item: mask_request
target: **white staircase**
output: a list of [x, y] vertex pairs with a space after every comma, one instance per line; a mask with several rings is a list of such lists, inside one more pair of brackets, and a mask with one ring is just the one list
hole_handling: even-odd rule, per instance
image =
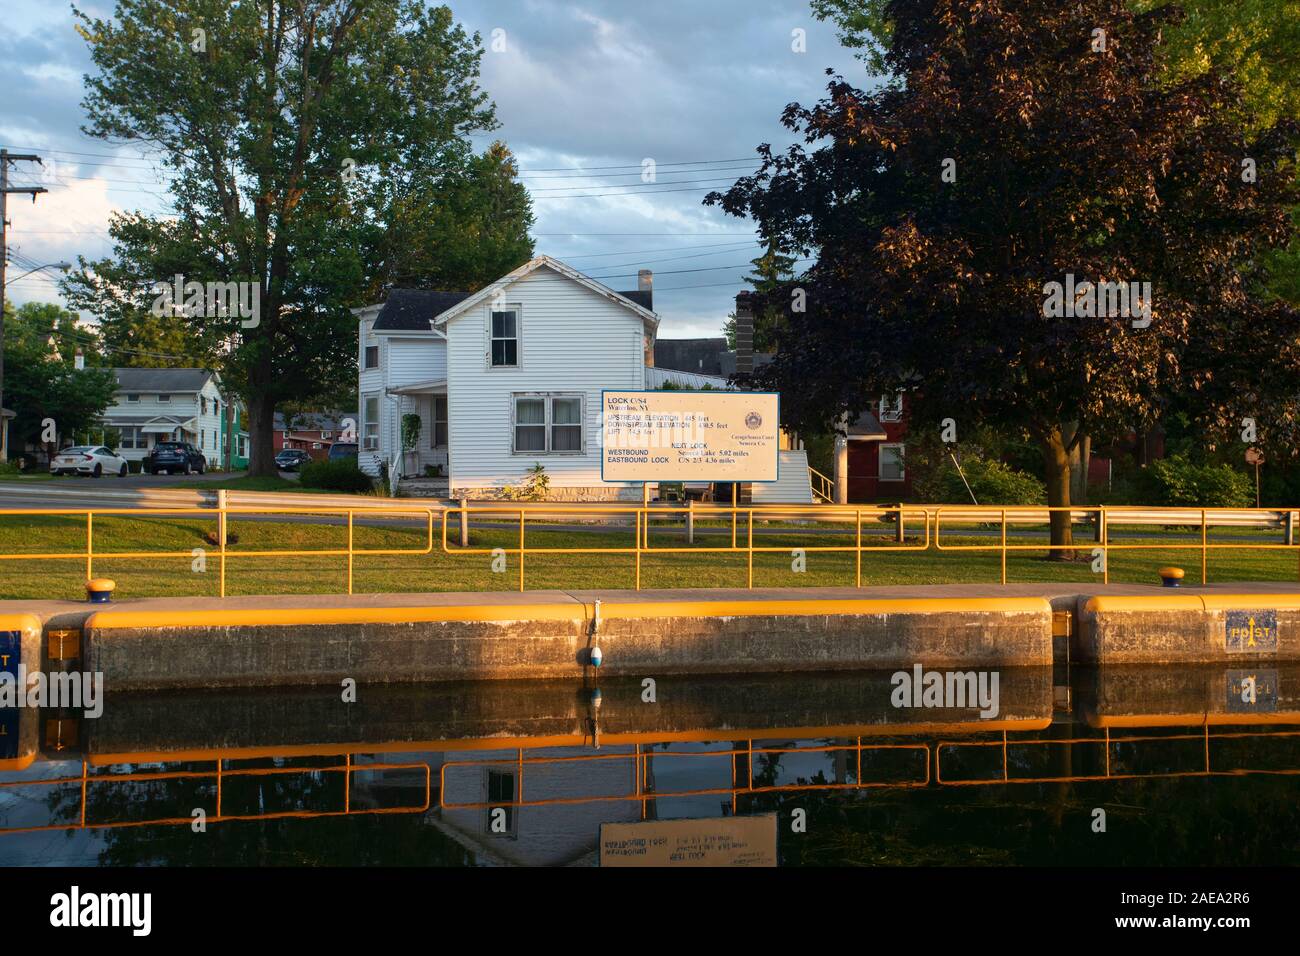
[[775, 483], [754, 483], [750, 486], [753, 504], [813, 504], [813, 498], [806, 451], [780, 451], [778, 479]]

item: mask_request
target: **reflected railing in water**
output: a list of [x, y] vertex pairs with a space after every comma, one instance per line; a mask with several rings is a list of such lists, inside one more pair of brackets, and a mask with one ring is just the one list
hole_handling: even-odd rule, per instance
[[[587, 750], [555, 755], [554, 749], [578, 749], [581, 741], [532, 738], [429, 742], [430, 751], [514, 750], [511, 756], [441, 761], [435, 794], [433, 765], [427, 760], [358, 762], [359, 757], [416, 754], [418, 745], [363, 744], [325, 752], [319, 747], [271, 747], [243, 753], [105, 755], [80, 759], [80, 774], [0, 781], [0, 795], [28, 788], [70, 787], [79, 796], [71, 820], [31, 826], [0, 826], [0, 834], [194, 824], [193, 813], [124, 820], [88, 819], [89, 797], [103, 784], [206, 783], [214, 787], [214, 812], [206, 814], [206, 823], [357, 816], [575, 805], [623, 801], [640, 801], [643, 819], [653, 801], [724, 795], [735, 813], [741, 799], [763, 795], [1090, 782], [1115, 780], [1264, 775], [1300, 775], [1300, 730], [1281, 729], [1278, 724], [1300, 724], [1300, 714], [1274, 714], [1258, 729], [1238, 729], [1251, 723], [1241, 715], [1208, 715], [1196, 723], [1174, 723], [1166, 715], [1124, 718], [1125, 727], [1093, 727], [1090, 735], [1042, 736], [1042, 729], [974, 733], [967, 739], [937, 738], [910, 742], [880, 742], [880, 727], [862, 727], [860, 736], [826, 735], [844, 728], [808, 728], [806, 738], [725, 740], [726, 730], [678, 736], [672, 743], [652, 734], [631, 742], [622, 734], [613, 745], [621, 752]], [[325, 809], [300, 808], [252, 813], [228, 812], [225, 793], [232, 780], [285, 779], [294, 775], [336, 775], [342, 782], [341, 806]], [[620, 762], [630, 765], [631, 785], [627, 792], [533, 797], [525, 776], [553, 767], [594, 767]], [[662, 789], [652, 779], [651, 766], [680, 761], [687, 765], [704, 758], [730, 761], [730, 785]], [[796, 754], [835, 758], [841, 779], [767, 783], [756, 777], [757, 762]], [[450, 800], [448, 773], [508, 767], [514, 770], [513, 795], [507, 799]], [[353, 795], [359, 773], [383, 775], [398, 772], [414, 774], [402, 787], [413, 799], [402, 806], [354, 806]], [[1139, 771], [1136, 748], [1165, 749], [1170, 745], [1195, 745], [1196, 754], [1184, 767]], [[873, 759], [886, 755], [902, 758], [907, 772], [869, 780]], [[1068, 757], [1054, 773], [1025, 772], [1034, 752]], [[1235, 763], [1215, 752], [1232, 742], [1254, 744], [1249, 761]], [[972, 758], [992, 753], [993, 773], [962, 776]], [[308, 759], [308, 755], [325, 763], [297, 766], [237, 766], [255, 761]], [[141, 765], [209, 763], [213, 768], [140, 771]], [[718, 743], [719, 749], [681, 750], [653, 748]], [[932, 727], [920, 731], [928, 735], [955, 732]], [[1076, 759], [1096, 766], [1076, 772]], [[1277, 743], [1279, 753], [1259, 753]], [[1152, 733], [1154, 727], [1185, 732]]]

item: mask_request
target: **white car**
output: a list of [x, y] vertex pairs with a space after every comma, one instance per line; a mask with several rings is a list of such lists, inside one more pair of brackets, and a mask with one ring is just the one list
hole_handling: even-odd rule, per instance
[[56, 455], [51, 463], [50, 470], [53, 475], [74, 474], [92, 475], [97, 478], [105, 474], [115, 474], [124, 478], [129, 472], [127, 461], [105, 446], [74, 446], [62, 450]]

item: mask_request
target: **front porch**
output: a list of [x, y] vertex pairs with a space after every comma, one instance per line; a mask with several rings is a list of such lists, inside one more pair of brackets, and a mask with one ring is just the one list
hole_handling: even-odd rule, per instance
[[[387, 393], [391, 406], [391, 417], [383, 445], [383, 460], [387, 463], [390, 473], [397, 475], [399, 490], [413, 497], [447, 497], [449, 468], [447, 384], [445, 378], [390, 388]], [[413, 448], [407, 450], [403, 441], [403, 424], [409, 416], [418, 416], [419, 426]]]

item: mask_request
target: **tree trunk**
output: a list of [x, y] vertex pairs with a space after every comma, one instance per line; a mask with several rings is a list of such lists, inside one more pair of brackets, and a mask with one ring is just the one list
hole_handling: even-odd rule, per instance
[[248, 399], [248, 414], [250, 437], [250, 452], [249, 475], [278, 477], [278, 469], [274, 461], [275, 455], [273, 439], [275, 402], [261, 390], [253, 390]]
[[[1044, 460], [1048, 502], [1049, 507], [1068, 508], [1071, 504], [1070, 494], [1071, 476], [1070, 457], [1066, 450], [1062, 429], [1058, 426], [1053, 428], [1040, 439]], [[1073, 547], [1070, 513], [1066, 511], [1052, 511], [1050, 518], [1050, 542], [1054, 547], [1049, 553], [1049, 560], [1072, 561], [1076, 558]]]

